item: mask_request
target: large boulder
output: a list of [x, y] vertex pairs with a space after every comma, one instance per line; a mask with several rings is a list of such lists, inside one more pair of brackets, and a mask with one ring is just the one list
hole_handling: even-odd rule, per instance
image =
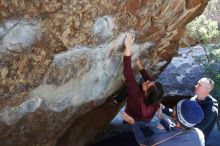
[[[0, 0], [0, 7], [0, 108], [0, 145], [9, 146], [26, 146], [39, 145], [37, 146], [70, 145], [79, 146], [86, 145], [97, 133], [101, 129], [108, 123], [117, 111], [119, 107], [115, 107], [108, 105], [107, 97], [123, 86], [122, 65], [122, 55], [125, 33], [132, 32], [135, 37], [132, 60], [139, 54], [146, 64], [146, 68], [150, 70], [152, 74], [157, 75], [170, 61], [177, 51], [179, 38], [181, 38], [185, 30], [185, 25], [203, 12], [209, 0], [193, 0], [189, 1], [181, 0], [177, 1], [169, 0], [164, 1], [158, 0], [115, 0], [111, 1], [101, 0], [81, 0], [77, 1], [63, 0], [42, 1], [30, 0]], [[152, 47], [153, 41], [156, 47]]]
[[[205, 73], [204, 66], [201, 65], [201, 63], [207, 63], [207, 58], [206, 53], [207, 53], [203, 46], [199, 45], [189, 48], [180, 48], [178, 51], [177, 55], [172, 59], [170, 63], [165, 69], [159, 76], [158, 81], [160, 81], [163, 85], [164, 90], [165, 92], [164, 96], [165, 96], [164, 102], [167, 103], [172, 104], [173, 102], [173, 106], [179, 99], [185, 98], [189, 98], [195, 95], [194, 91], [194, 87], [197, 83], [199, 79], [205, 76]], [[203, 61], [201, 62], [197, 61], [199, 60]]]

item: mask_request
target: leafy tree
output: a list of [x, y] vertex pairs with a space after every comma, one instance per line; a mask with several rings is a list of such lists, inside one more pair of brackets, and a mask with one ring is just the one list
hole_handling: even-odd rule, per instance
[[218, 22], [216, 21], [210, 20], [212, 19], [206, 19], [208, 18], [204, 15], [202, 15], [198, 17], [195, 20], [188, 24], [186, 28], [187, 30], [184, 38], [190, 38], [194, 40], [196, 42], [201, 44], [205, 44], [212, 43], [214, 40], [214, 43], [219, 36], [218, 26]]

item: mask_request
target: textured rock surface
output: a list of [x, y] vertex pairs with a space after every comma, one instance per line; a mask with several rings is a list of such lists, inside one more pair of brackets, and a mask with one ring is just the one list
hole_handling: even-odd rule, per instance
[[[153, 74], [158, 74], [163, 67], [169, 62], [176, 52], [178, 46], [178, 42], [184, 32], [185, 25], [197, 16], [201, 14], [207, 4], [208, 0], [193, 0], [189, 1], [181, 0], [177, 1], [169, 0], [92, 0], [94, 1], [82, 0], [78, 1], [72, 0], [55, 0], [35, 1], [31, 0], [27, 1], [23, 0], [0, 0], [0, 48], [0, 145], [9, 146], [30, 146], [34, 145], [43, 146], [51, 146], [55, 145], [57, 138], [61, 137], [69, 127], [71, 135], [65, 139], [61, 139], [65, 145], [74, 145], [78, 146], [83, 145], [95, 136], [99, 129], [95, 127], [89, 126], [88, 119], [84, 118], [100, 105], [106, 101], [107, 97], [117, 90], [123, 85], [122, 68], [122, 54], [124, 37], [126, 32], [132, 32], [136, 37], [133, 52], [133, 59], [139, 54], [146, 63], [146, 68], [150, 69]], [[100, 120], [93, 124], [97, 124], [97, 127], [103, 127], [107, 122], [109, 117], [114, 115], [110, 112], [101, 114], [97, 113], [97, 117], [93, 116], [91, 118], [99, 118]], [[152, 49], [150, 41], [155, 41], [158, 45]], [[83, 125], [79, 130], [76, 129], [77, 123]], [[80, 119], [84, 119], [85, 121], [77, 122]], [[76, 133], [80, 136], [73, 138]], [[58, 145], [62, 145], [59, 140]], [[99, 107], [104, 110], [105, 107]]]
[[175, 56], [170, 63], [166, 68], [160, 75], [158, 79], [164, 86], [165, 96], [178, 96], [176, 95], [183, 96], [194, 96], [194, 87], [200, 78], [204, 77], [204, 70], [202, 66], [195, 60], [199, 58], [204, 61], [207, 61], [206, 54], [202, 46], [199, 45], [194, 47], [188, 48], [180, 48], [178, 51], [178, 55]]

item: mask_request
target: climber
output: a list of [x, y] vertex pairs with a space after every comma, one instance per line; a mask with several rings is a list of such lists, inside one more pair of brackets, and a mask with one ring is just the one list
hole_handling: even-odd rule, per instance
[[[125, 80], [127, 87], [128, 94], [127, 103], [125, 109], [125, 114], [124, 118], [125, 122], [129, 123], [130, 124], [134, 124], [134, 121], [143, 121], [148, 122], [151, 120], [158, 109], [163, 98], [163, 90], [162, 85], [158, 82], [153, 81], [153, 78], [149, 76], [148, 72], [144, 69], [139, 59], [139, 57], [136, 61], [136, 63], [142, 76], [144, 80], [143, 84], [142, 84], [141, 88], [139, 88], [136, 82], [131, 66], [131, 47], [134, 40], [131, 35], [132, 34], [127, 34], [125, 40], [124, 61], [124, 72]], [[125, 115], [129, 115], [130, 118], [126, 118], [127, 116]]]

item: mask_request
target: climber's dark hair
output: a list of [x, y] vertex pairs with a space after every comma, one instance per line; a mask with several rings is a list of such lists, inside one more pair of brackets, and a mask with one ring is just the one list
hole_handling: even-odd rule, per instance
[[149, 87], [147, 91], [146, 91], [147, 93], [145, 99], [145, 104], [147, 105], [154, 104], [162, 102], [163, 98], [164, 91], [161, 83], [159, 82], [154, 82], [154, 84], [150, 86]]

